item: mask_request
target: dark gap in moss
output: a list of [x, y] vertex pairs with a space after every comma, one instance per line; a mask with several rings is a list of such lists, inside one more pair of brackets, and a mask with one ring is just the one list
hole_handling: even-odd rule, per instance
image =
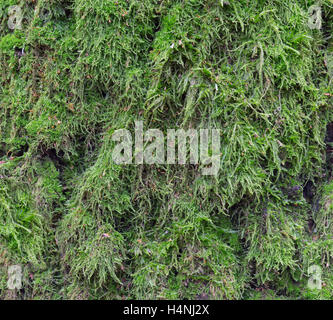
[[326, 173], [326, 177], [327, 181], [330, 181], [332, 177], [333, 163], [333, 122], [331, 122], [327, 124], [326, 128], [326, 132], [325, 141], [324, 139], [326, 146], [326, 165], [325, 163], [326, 168], [325, 169]]
[[324, 49], [327, 49], [330, 45], [330, 41], [328, 41], [332, 39], [332, 22], [333, 14], [332, 9], [325, 6], [323, 12], [323, 19], [322, 30], [324, 41]]
[[303, 195], [306, 200], [310, 203], [312, 202], [314, 195], [315, 192], [314, 187], [314, 183], [312, 181], [307, 181], [305, 184], [304, 188], [303, 186]]
[[41, 157], [43, 158], [48, 157], [58, 168], [61, 166], [66, 166], [66, 161], [62, 158], [64, 157], [64, 153], [61, 149], [58, 153], [55, 148], [45, 149], [45, 147], [43, 145], [41, 148]]

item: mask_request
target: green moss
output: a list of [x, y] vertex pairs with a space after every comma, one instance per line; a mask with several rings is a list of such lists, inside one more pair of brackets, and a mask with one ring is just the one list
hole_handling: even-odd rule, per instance
[[[121, 299], [191, 299], [208, 297], [212, 299], [330, 299], [332, 295], [332, 185], [329, 180], [332, 172], [330, 152], [332, 112], [331, 40], [333, 13], [330, 1], [322, 1], [323, 27], [320, 31], [308, 28], [308, 9], [315, 1], [214, 1], [96, 0], [12, 1], [0, 0], [0, 264], [5, 269], [12, 264], [23, 264], [25, 290], [17, 295], [25, 299]], [[117, 166], [112, 161], [112, 133], [119, 128], [134, 129], [134, 120], [143, 120], [145, 128], [157, 128], [165, 132], [171, 128], [221, 128], [221, 166], [217, 177], [200, 176], [200, 166], [148, 165]], [[309, 267], [315, 264], [321, 266], [324, 285], [321, 291], [310, 290], [307, 285]], [[20, 4], [23, 14], [22, 29], [13, 31], [8, 28], [8, 7]], [[10, 292], [6, 291], [6, 276], [0, 276], [0, 298], [10, 298]]]

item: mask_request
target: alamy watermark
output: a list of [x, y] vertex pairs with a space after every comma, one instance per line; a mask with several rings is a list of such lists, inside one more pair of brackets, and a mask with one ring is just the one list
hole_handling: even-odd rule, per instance
[[16, 289], [19, 290], [22, 288], [22, 267], [19, 265], [12, 265], [14, 266], [9, 266], [8, 271], [8, 279], [7, 283], [8, 289], [12, 290]]
[[314, 5], [312, 5], [308, 10], [309, 17], [308, 20], [308, 27], [311, 29], [318, 29], [318, 30], [322, 28], [322, 10], [320, 5], [318, 4]]
[[[19, 265], [13, 265], [8, 267], [8, 278], [7, 285], [8, 289], [13, 290], [17, 289], [18, 290], [22, 289], [22, 278], [23, 276], [22, 271], [22, 267]], [[314, 289], [321, 290], [322, 288], [322, 269], [320, 266], [316, 265], [311, 265], [308, 269], [308, 273], [309, 277], [307, 285], [309, 289], [314, 290]]]
[[13, 5], [8, 8], [8, 17], [9, 15], [8, 24], [8, 28], [12, 30], [17, 29], [22, 29], [22, 22], [23, 18], [22, 11], [21, 7], [17, 5]]
[[321, 278], [322, 274], [322, 270], [320, 266], [316, 265], [311, 265], [308, 269], [308, 273], [310, 277], [309, 276], [308, 283], [308, 288], [313, 290], [314, 289], [322, 290], [322, 280]]
[[[24, 16], [23, 15], [23, 11], [21, 6], [17, 5], [13, 5], [9, 7], [8, 6], [7, 12], [8, 16], [8, 20], [7, 24], [9, 29], [12, 30], [22, 30], [22, 24]], [[43, 9], [39, 10], [37, 6], [35, 10], [35, 15], [37, 15], [42, 21], [47, 22], [50, 20], [51, 15], [49, 10], [47, 9]]]
[[[220, 143], [221, 129], [190, 129], [186, 130], [182, 129], [168, 129], [166, 140], [162, 131], [158, 129], [150, 129], [145, 132], [143, 130], [143, 121], [135, 121], [135, 133], [134, 142], [130, 131], [126, 129], [118, 129], [112, 135], [112, 140], [117, 143], [112, 152], [112, 158], [115, 164], [174, 164], [185, 165], [187, 162], [188, 148], [189, 150], [189, 163], [194, 165], [203, 164], [202, 175], [217, 175], [220, 168], [220, 151], [221, 147]], [[176, 148], [178, 156], [176, 160]], [[134, 153], [133, 150], [133, 143], [134, 145]]]
[[[8, 8], [8, 26], [10, 30], [18, 29], [22, 29], [22, 25], [23, 15], [21, 6], [17, 5], [13, 5]], [[318, 29], [318, 30], [322, 28], [322, 11], [320, 3], [310, 6], [308, 10], [308, 27], [311, 29]], [[39, 12], [39, 16], [43, 21], [47, 21], [50, 17], [50, 13], [48, 9], [44, 9]], [[333, 0], [330, 1], [333, 3]]]

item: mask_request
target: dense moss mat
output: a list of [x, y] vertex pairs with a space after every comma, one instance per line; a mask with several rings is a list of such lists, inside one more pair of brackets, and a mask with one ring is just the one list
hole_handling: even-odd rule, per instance
[[[333, 141], [332, 82], [333, 44], [332, 40], [333, 6], [329, 0], [321, 0], [323, 22], [320, 30], [308, 28], [309, 8], [315, 2], [304, 0], [258, 0], [254, 1], [180, 0], [67, 0], [0, 0], [0, 266], [0, 299], [43, 299], [333, 299], [333, 195], [331, 145]], [[135, 120], [143, 120], [145, 128], [157, 128], [165, 132], [169, 128], [221, 128], [221, 166], [217, 176], [203, 176], [199, 165], [116, 165], [112, 160], [112, 133], [119, 128], [133, 129]], [[16, 264], [23, 265], [23, 289], [14, 292], [7, 289], [7, 267]], [[22, 29], [8, 29], [8, 7], [19, 4], [23, 12]], [[316, 264], [322, 269], [322, 290], [308, 288], [309, 268]]]

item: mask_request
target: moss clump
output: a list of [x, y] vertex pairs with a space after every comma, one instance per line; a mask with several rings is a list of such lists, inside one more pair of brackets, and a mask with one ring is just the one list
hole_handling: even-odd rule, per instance
[[[308, 25], [308, 9], [315, 1], [210, 1], [196, 0], [186, 1], [124, 0], [114, 1], [60, 0], [16, 1], [0, 0], [0, 254], [0, 263], [4, 270], [11, 264], [24, 265], [24, 290], [16, 293], [18, 298], [63, 299], [185, 299], [205, 298], [218, 299], [295, 299], [329, 299], [333, 298], [332, 279], [332, 247], [331, 180], [332, 106], [331, 41], [333, 8], [329, 0], [322, 1], [322, 30], [311, 29]], [[157, 128], [164, 132], [172, 128], [221, 128], [221, 162], [218, 176], [200, 176], [201, 167], [192, 165], [116, 165], [112, 159], [112, 133], [119, 128], [134, 129], [134, 120], [143, 120], [145, 128]], [[19, 4], [24, 17], [21, 30], [8, 29], [8, 7]], [[307, 285], [310, 265], [322, 267], [322, 290], [310, 290]], [[0, 278], [0, 298], [11, 298], [4, 271]]]

